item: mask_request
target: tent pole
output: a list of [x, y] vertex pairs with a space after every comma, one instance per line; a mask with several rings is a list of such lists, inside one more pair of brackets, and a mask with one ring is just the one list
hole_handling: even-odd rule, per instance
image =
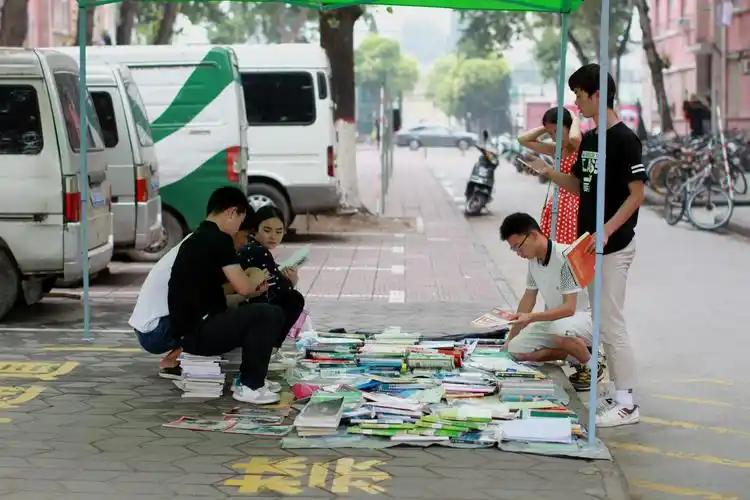
[[592, 355], [590, 363], [591, 377], [589, 400], [589, 418], [588, 441], [589, 446], [596, 446], [597, 381], [598, 359], [600, 340], [601, 310], [602, 273], [604, 241], [602, 237], [604, 230], [605, 187], [606, 169], [606, 146], [609, 55], [609, 18], [610, 0], [602, 0], [600, 28], [600, 65], [599, 92], [600, 98], [598, 114], [598, 152], [596, 164], [597, 175], [596, 224], [596, 269], [594, 282], [593, 307], [593, 328]]
[[[566, 60], [568, 37], [569, 13], [561, 13], [561, 33], [560, 62], [557, 91], [557, 111], [555, 148], [555, 154], [554, 169], [559, 172], [561, 168], [562, 154], [563, 128], [561, 125], [563, 122], [563, 111], [565, 86]], [[551, 216], [550, 237], [553, 241], [557, 241], [557, 224], [559, 208], [559, 188], [557, 184], [553, 183], [553, 198]]]
[[79, 72], [80, 152], [79, 188], [81, 193], [81, 249], [83, 292], [83, 315], [84, 341], [91, 341], [90, 322], [89, 281], [89, 259], [88, 250], [89, 246], [88, 227], [89, 186], [88, 163], [88, 134], [87, 111], [88, 99], [86, 81], [86, 46], [88, 23], [87, 25], [88, 10], [85, 3], [79, 1], [78, 27], [79, 37], [79, 62], [80, 68]]

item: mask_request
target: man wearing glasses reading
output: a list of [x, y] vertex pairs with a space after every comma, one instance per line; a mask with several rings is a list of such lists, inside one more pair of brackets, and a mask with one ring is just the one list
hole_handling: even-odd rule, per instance
[[[514, 213], [505, 218], [500, 229], [501, 239], [509, 244], [511, 250], [528, 261], [527, 286], [511, 323], [511, 327], [506, 343], [506, 349], [519, 361], [541, 362], [573, 358], [580, 363], [587, 363], [591, 355], [589, 349], [592, 339], [592, 321], [585, 292], [575, 282], [563, 253], [566, 246], [553, 242], [542, 233], [536, 220], [526, 213]], [[533, 312], [540, 291], [545, 304], [545, 311]]]

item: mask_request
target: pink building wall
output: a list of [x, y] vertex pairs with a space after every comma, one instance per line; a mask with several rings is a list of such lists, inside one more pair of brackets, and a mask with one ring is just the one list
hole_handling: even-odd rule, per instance
[[[720, 89], [720, 56], [717, 50], [721, 42], [718, 29], [714, 22], [714, 3], [721, 5], [720, 0], [649, 0], [652, 26], [657, 52], [670, 64], [664, 73], [666, 90], [676, 130], [680, 133], [685, 133], [689, 130], [682, 111], [682, 102], [694, 93], [704, 98], [709, 98], [713, 81]], [[727, 60], [726, 69], [727, 93], [719, 100], [729, 128], [750, 129], [750, 74], [745, 72], [750, 62], [750, 0], [734, 0], [734, 13], [731, 24], [727, 29]], [[651, 81], [648, 77], [644, 83], [644, 113], [652, 126], [659, 126], [659, 119]]]
[[[29, 25], [25, 46], [30, 47], [44, 47], [70, 45], [74, 44], [77, 31], [76, 26], [78, 9], [76, 0], [29, 0], [28, 5]], [[105, 31], [114, 39], [115, 33], [118, 9], [116, 3], [97, 7], [95, 13], [93, 39], [95, 44], [102, 43], [102, 36]]]

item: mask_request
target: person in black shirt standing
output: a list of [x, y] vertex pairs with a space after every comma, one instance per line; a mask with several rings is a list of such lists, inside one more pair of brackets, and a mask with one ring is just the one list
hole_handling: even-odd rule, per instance
[[223, 285], [228, 281], [237, 293], [246, 296], [257, 294], [259, 286], [250, 280], [240, 266], [232, 238], [239, 229], [249, 209], [245, 193], [234, 187], [228, 186], [217, 189], [210, 197], [207, 206], [207, 217], [189, 238], [183, 242], [173, 264], [168, 287], [168, 308], [174, 335], [181, 339], [184, 351], [192, 354], [209, 356], [222, 354], [242, 346], [242, 362], [240, 368], [241, 386], [233, 393], [236, 400], [258, 404], [277, 403], [280, 386], [265, 379], [274, 342], [279, 336], [284, 324], [284, 313], [279, 307], [268, 304], [255, 304], [228, 310]]
[[[635, 254], [635, 229], [638, 219], [638, 210], [644, 200], [646, 175], [642, 159], [642, 146], [640, 140], [619, 118], [613, 108], [616, 89], [612, 76], [608, 75], [607, 124], [598, 124], [600, 68], [598, 64], [589, 64], [576, 71], [569, 79], [569, 86], [576, 95], [576, 104], [584, 117], [593, 118], [598, 126], [606, 125], [607, 133], [604, 226], [603, 240], [605, 244], [602, 269], [601, 312], [601, 336], [616, 391], [614, 399], [606, 401], [597, 414], [597, 427], [612, 427], [639, 422], [639, 407], [633, 401], [632, 391], [635, 384], [635, 366], [634, 357], [624, 318], [624, 306], [628, 271]], [[577, 160], [570, 175], [556, 172], [543, 162], [534, 162], [533, 167], [567, 190], [579, 194], [578, 231], [580, 235], [586, 232], [594, 234], [596, 230], [598, 133], [595, 129], [584, 134]], [[589, 288], [589, 295], [593, 298], [593, 283]], [[595, 250], [593, 243], [588, 250], [593, 254]]]

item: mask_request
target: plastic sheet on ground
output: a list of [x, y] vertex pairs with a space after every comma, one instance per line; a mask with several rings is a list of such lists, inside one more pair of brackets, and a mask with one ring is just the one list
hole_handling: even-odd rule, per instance
[[611, 461], [612, 457], [608, 449], [601, 440], [597, 439], [593, 447], [589, 447], [587, 440], [577, 440], [570, 444], [546, 443], [532, 443], [513, 441], [498, 442], [498, 448], [503, 451], [511, 452], [563, 457]]

